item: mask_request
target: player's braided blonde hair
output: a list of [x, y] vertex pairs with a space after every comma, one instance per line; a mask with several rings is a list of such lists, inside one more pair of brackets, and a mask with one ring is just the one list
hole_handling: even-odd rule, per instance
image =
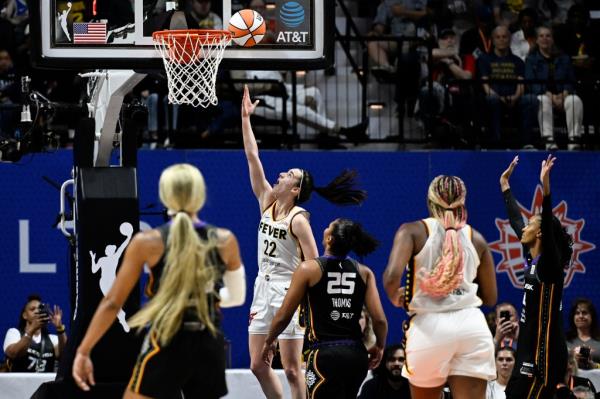
[[436, 261], [433, 270], [420, 276], [420, 288], [429, 295], [435, 297], [446, 297], [450, 292], [459, 287], [463, 279], [463, 248], [457, 232], [466, 224], [467, 212], [465, 207], [466, 189], [465, 184], [459, 177], [453, 176], [440, 175], [433, 179], [429, 187], [427, 199], [430, 214], [441, 223], [445, 230], [445, 236], [441, 255]]

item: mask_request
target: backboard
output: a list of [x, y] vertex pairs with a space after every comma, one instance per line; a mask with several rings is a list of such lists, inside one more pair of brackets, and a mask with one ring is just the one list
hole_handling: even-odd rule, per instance
[[221, 68], [230, 69], [314, 69], [325, 68], [331, 64], [333, 52], [334, 0], [35, 0], [30, 2], [33, 63], [37, 66], [44, 68], [85, 69], [162, 69], [162, 61], [152, 42], [152, 32], [165, 29], [227, 29], [229, 19], [236, 12], [245, 8], [255, 9], [266, 20], [267, 33], [261, 43], [251, 48], [240, 47], [233, 43], [226, 49]]

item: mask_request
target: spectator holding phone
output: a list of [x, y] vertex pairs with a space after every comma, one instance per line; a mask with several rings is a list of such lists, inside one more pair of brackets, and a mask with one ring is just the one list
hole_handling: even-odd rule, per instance
[[497, 349], [500, 349], [505, 347], [509, 347], [516, 350], [516, 345], [518, 340], [519, 328], [517, 313], [515, 306], [508, 302], [504, 302], [497, 305], [495, 309], [496, 313], [496, 326], [494, 338], [494, 343]]
[[[62, 310], [55, 304], [52, 310], [48, 304], [43, 303], [40, 296], [33, 294], [28, 297], [20, 315], [18, 328], [10, 328], [6, 334], [3, 347], [5, 354], [9, 361], [9, 370], [15, 372], [54, 372], [56, 361], [64, 349], [67, 339], [65, 327], [62, 323]], [[47, 324], [53, 324], [57, 334], [49, 334]]]
[[566, 336], [568, 349], [574, 351], [579, 369], [589, 369], [600, 368], [600, 328], [598, 324], [597, 312], [593, 303], [588, 298], [577, 298], [571, 307], [568, 320], [569, 326]]

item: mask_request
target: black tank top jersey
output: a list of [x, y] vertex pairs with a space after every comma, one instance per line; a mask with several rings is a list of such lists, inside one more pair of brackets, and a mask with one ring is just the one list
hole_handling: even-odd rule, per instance
[[29, 346], [25, 355], [11, 362], [11, 372], [53, 372], [55, 367], [55, 359], [54, 346], [48, 334], [42, 334], [40, 342], [38, 343], [31, 341]]
[[322, 276], [319, 282], [308, 290], [305, 300], [303, 312], [306, 339], [311, 343], [317, 343], [322, 341], [343, 340], [349, 339], [359, 341], [363, 338], [359, 323], [365, 299], [366, 285], [360, 274], [357, 262], [349, 258], [320, 257], [316, 259], [322, 271]]
[[[211, 311], [211, 318], [217, 327], [220, 326], [221, 314], [218, 304], [220, 300], [218, 295], [219, 289], [223, 287], [223, 282], [222, 277], [225, 271], [226, 266], [217, 249], [214, 249], [208, 252], [207, 266], [217, 268], [217, 278], [216, 278], [213, 292], [209, 294], [209, 308]], [[165, 251], [163, 255], [156, 265], [150, 269], [150, 275], [144, 291], [149, 298], [152, 298], [159, 289], [160, 281], [164, 270], [167, 253], [167, 242], [171, 223], [166, 223], [156, 228], [161, 234], [164, 243]], [[216, 233], [216, 227], [203, 222], [199, 222], [194, 224], [195, 229], [201, 239], [204, 240]], [[195, 317], [186, 312], [183, 320], [189, 321]]]

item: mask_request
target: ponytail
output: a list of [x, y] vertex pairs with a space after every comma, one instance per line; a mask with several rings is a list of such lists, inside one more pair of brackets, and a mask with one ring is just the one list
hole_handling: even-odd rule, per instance
[[358, 174], [357, 170], [352, 170], [346, 169], [330, 182], [326, 187], [315, 187], [313, 177], [308, 170], [301, 170], [302, 175], [299, 181], [299, 187], [300, 191], [297, 200], [298, 203], [303, 203], [309, 200], [313, 191], [328, 201], [338, 205], [360, 205], [367, 197], [366, 191], [358, 188], [356, 182]]
[[190, 307], [194, 308], [201, 322], [214, 334], [216, 328], [210, 317], [210, 311], [208, 307], [207, 288], [214, 282], [214, 267], [207, 267], [208, 252], [214, 247], [214, 243], [201, 240], [196, 232], [190, 216], [183, 212], [178, 212], [172, 220], [166, 250], [167, 256], [158, 291], [145, 307], [133, 316], [128, 322], [131, 328], [142, 328], [151, 322], [151, 331], [162, 345], [167, 345], [181, 326], [186, 308]]
[[345, 256], [351, 251], [362, 257], [374, 251], [379, 246], [379, 242], [375, 238], [365, 231], [361, 224], [348, 219], [341, 218], [334, 221], [333, 229], [331, 234], [332, 238], [332, 242], [329, 249], [332, 255], [341, 257]]
[[215, 269], [209, 262], [208, 252], [216, 247], [216, 239], [201, 240], [197, 233], [191, 217], [202, 207], [205, 201], [205, 186], [203, 177], [198, 169], [189, 164], [179, 164], [167, 168], [160, 177], [159, 189], [161, 200], [173, 215], [165, 250], [167, 254], [158, 292], [145, 306], [128, 321], [130, 327], [141, 329], [150, 325], [150, 331], [162, 345], [168, 344], [181, 326], [186, 309], [193, 308], [197, 317], [212, 334], [216, 333], [216, 328], [211, 318], [211, 310], [209, 306], [208, 295], [214, 289]]
[[445, 297], [452, 291], [460, 286], [463, 280], [464, 270], [463, 248], [460, 240], [458, 231], [466, 224], [467, 214], [465, 206], [466, 188], [463, 181], [459, 177], [439, 175], [431, 182], [428, 192], [428, 203], [431, 215], [441, 223], [445, 230], [445, 236], [440, 257], [436, 261], [433, 269], [430, 273], [424, 272], [420, 275], [421, 280], [420, 288], [432, 297]]

